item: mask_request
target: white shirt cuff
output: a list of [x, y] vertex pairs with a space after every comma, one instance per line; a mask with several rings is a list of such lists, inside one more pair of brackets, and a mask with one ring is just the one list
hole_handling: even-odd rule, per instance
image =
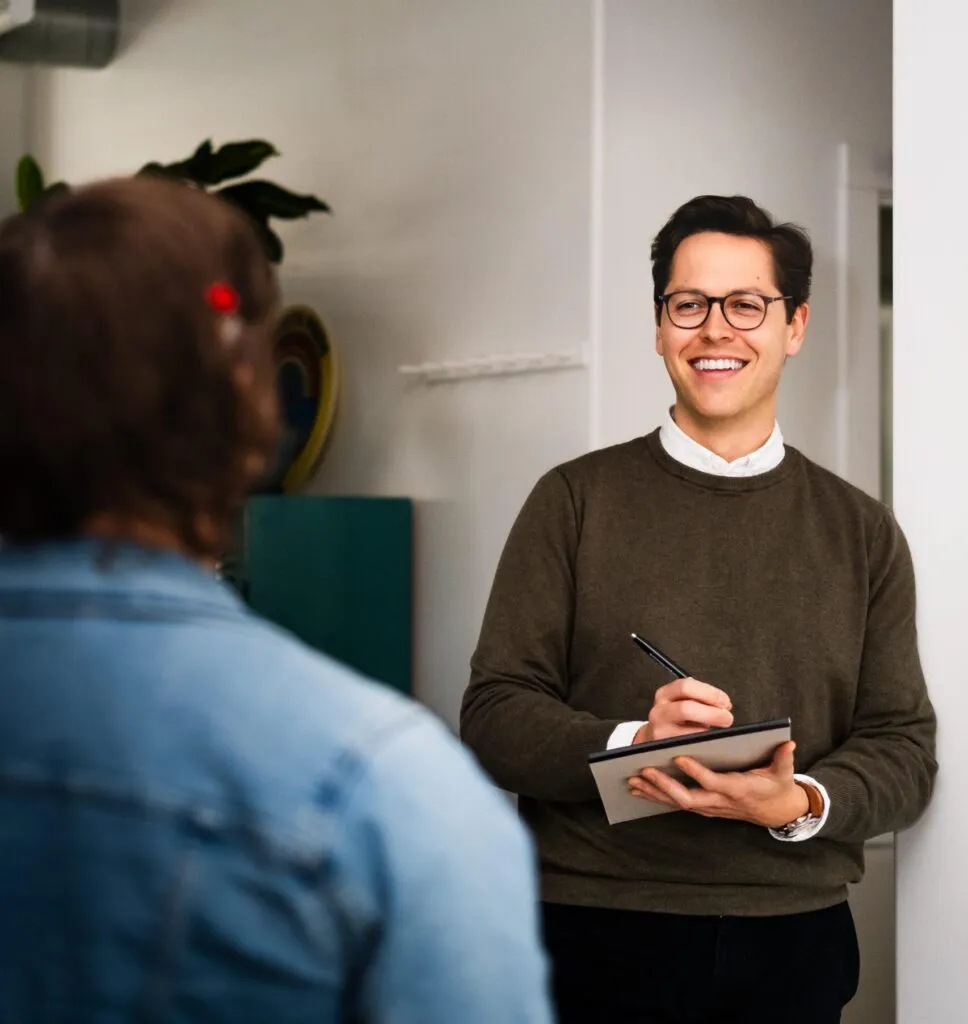
[[795, 773], [794, 779], [814, 787], [821, 795], [823, 803], [823, 809], [820, 816], [798, 828], [795, 834], [787, 836], [770, 829], [770, 833], [773, 838], [783, 842], [800, 842], [811, 838], [818, 834], [826, 822], [829, 814], [830, 804], [829, 795], [824, 787], [812, 777]]
[[613, 731], [608, 740], [606, 748], [609, 750], [634, 744], [635, 736], [639, 729], [646, 723], [642, 722], [633, 721], [623, 723], [616, 727]]

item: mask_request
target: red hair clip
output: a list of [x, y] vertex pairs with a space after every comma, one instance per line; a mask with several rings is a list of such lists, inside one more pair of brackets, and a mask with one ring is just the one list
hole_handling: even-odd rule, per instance
[[237, 291], [230, 285], [224, 282], [216, 282], [208, 288], [206, 297], [209, 305], [214, 311], [224, 316], [232, 316], [238, 313], [240, 305], [240, 297]]

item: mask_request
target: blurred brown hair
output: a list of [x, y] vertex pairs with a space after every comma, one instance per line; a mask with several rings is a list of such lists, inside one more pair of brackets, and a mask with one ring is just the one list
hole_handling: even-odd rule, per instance
[[[233, 516], [273, 451], [278, 425], [270, 342], [278, 306], [274, 274], [252, 226], [228, 204], [186, 185], [145, 177], [102, 182], [46, 201], [0, 225], [0, 537], [16, 543], [67, 537], [81, 533], [92, 518], [105, 515], [168, 529], [192, 552], [209, 557], [222, 554]], [[241, 329], [230, 342], [223, 332], [224, 322], [207, 300], [208, 289], [222, 281], [239, 292]]]

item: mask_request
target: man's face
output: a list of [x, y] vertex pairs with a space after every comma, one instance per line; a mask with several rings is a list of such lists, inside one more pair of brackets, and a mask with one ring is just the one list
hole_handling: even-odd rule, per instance
[[[699, 427], [717, 427], [732, 423], [749, 426], [763, 419], [763, 428], [768, 434], [775, 416], [776, 393], [785, 359], [797, 353], [802, 345], [808, 316], [808, 306], [798, 308], [791, 323], [787, 323], [784, 302], [768, 303], [762, 324], [749, 330], [729, 324], [719, 304], [712, 304], [706, 322], [696, 327], [676, 326], [663, 306], [656, 334], [656, 349], [663, 359], [677, 394], [677, 419], [691, 420]], [[690, 290], [712, 297], [743, 293], [773, 297], [781, 294], [775, 282], [770, 248], [755, 239], [716, 233], [703, 233], [688, 237], [676, 250], [666, 294]], [[754, 306], [737, 299], [729, 314], [734, 323], [758, 318]], [[686, 323], [695, 305], [686, 296], [675, 319]]]

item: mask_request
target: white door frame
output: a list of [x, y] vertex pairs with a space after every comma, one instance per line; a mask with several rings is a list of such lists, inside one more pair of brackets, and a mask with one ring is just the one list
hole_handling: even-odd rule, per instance
[[837, 189], [836, 314], [837, 389], [836, 472], [875, 497], [881, 497], [881, 356], [879, 262], [879, 209], [892, 193], [891, 152], [846, 142], [838, 147]]

